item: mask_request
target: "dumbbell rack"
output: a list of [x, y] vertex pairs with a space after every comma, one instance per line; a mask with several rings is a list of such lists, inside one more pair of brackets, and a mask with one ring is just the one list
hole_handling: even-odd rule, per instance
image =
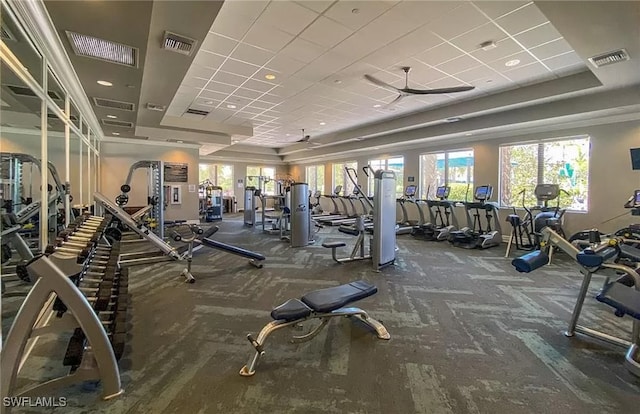
[[[122, 354], [124, 347], [126, 316], [128, 276], [127, 271], [118, 269], [119, 243], [107, 244], [102, 234], [112, 219], [84, 215], [59, 234], [54, 246], [48, 246], [44, 254], [32, 260], [27, 266], [28, 273], [34, 284], [14, 320], [0, 355], [2, 367], [0, 388], [3, 397], [21, 397], [50, 395], [55, 389], [87, 381], [100, 381], [102, 385], [102, 399], [110, 399], [122, 393], [117, 360]], [[74, 329], [63, 363], [71, 367], [70, 374], [41, 383], [19, 392], [15, 388], [16, 379], [21, 369], [41, 335], [65, 331]], [[49, 323], [55, 312], [57, 317], [53, 323]]]

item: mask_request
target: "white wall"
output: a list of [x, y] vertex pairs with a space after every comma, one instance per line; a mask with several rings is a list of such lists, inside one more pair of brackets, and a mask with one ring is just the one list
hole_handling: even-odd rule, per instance
[[[623, 205], [636, 189], [640, 188], [640, 171], [631, 171], [629, 148], [640, 147], [640, 121], [631, 121], [620, 123], [548, 132], [541, 134], [516, 136], [508, 138], [481, 140], [453, 146], [442, 144], [395, 152], [372, 152], [365, 156], [356, 157], [359, 169], [371, 159], [393, 156], [403, 156], [405, 164], [404, 175], [404, 186], [408, 185], [407, 176], [415, 176], [417, 181], [412, 184], [420, 185], [419, 157], [422, 153], [469, 148], [474, 149], [474, 185], [489, 184], [494, 187], [494, 200], [498, 198], [499, 184], [499, 146], [503, 144], [547, 138], [587, 135], [591, 137], [590, 171], [589, 180], [589, 211], [585, 213], [567, 212], [565, 218], [565, 232], [569, 234], [588, 228], [596, 227], [605, 232], [611, 232], [635, 221], [629, 214], [605, 223], [604, 222], [625, 212]], [[350, 160], [354, 157], [323, 161], [325, 165], [325, 188], [331, 188], [332, 178], [332, 163]], [[304, 165], [320, 164], [316, 163], [291, 165], [291, 174], [304, 180]], [[501, 223], [504, 233], [508, 232], [507, 224], [504, 220], [510, 210], [501, 208]], [[407, 207], [411, 219], [418, 220], [418, 215], [413, 205]], [[465, 218], [463, 209], [457, 209], [458, 220], [464, 222]], [[332, 207], [329, 200], [323, 200], [322, 205], [325, 210]], [[359, 174], [360, 183], [366, 191], [368, 184]]]

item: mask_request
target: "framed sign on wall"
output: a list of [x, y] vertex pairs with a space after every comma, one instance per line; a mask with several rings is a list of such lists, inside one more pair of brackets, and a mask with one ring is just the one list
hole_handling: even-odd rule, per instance
[[188, 182], [188, 163], [174, 163], [164, 162], [164, 182]]
[[182, 202], [181, 198], [182, 199], [181, 195], [182, 191], [181, 190], [182, 186], [180, 185], [172, 185], [171, 188], [171, 192], [170, 194], [171, 200], [170, 204], [175, 205], [180, 205]]

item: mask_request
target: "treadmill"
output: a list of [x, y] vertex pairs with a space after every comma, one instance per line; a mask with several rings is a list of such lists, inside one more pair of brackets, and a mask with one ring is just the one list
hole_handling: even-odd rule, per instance
[[332, 194], [328, 195], [323, 195], [323, 197], [330, 199], [333, 205], [333, 211], [329, 213], [325, 213], [317, 215], [312, 215], [312, 219], [320, 223], [325, 224], [329, 224], [333, 220], [347, 219], [349, 217], [346, 212], [342, 213], [339, 208], [336, 200], [340, 198], [340, 194], [342, 191], [342, 185], [337, 185]]
[[416, 203], [415, 196], [418, 188], [414, 185], [408, 185], [405, 189], [404, 196], [395, 200], [400, 206], [402, 213], [402, 220], [397, 223], [396, 232], [397, 235], [404, 234], [410, 234], [417, 223], [409, 220], [408, 215], [406, 208], [405, 203]]

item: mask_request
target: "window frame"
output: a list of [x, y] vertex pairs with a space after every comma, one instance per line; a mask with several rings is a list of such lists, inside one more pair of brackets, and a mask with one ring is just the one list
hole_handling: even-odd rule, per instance
[[[353, 192], [353, 184], [349, 179], [345, 170], [345, 166], [350, 164], [354, 165], [353, 167], [349, 166], [349, 168], [354, 168], [357, 172], [358, 168], [358, 163], [355, 159], [350, 161], [338, 162], [332, 163], [332, 188], [330, 189], [332, 193], [337, 185], [342, 185], [343, 190], [342, 194], [349, 195]], [[340, 173], [342, 177], [343, 183], [341, 184], [336, 184], [336, 166], [340, 165]], [[347, 194], [347, 189], [351, 190]]]
[[[567, 212], [589, 214], [590, 200], [590, 187], [591, 149], [592, 143], [591, 136], [587, 134], [571, 136], [548, 138], [504, 143], [499, 145], [499, 159], [498, 192], [499, 190], [498, 204], [500, 208], [515, 208], [518, 210], [524, 210], [521, 205], [512, 206], [510, 205], [503, 205], [502, 200], [502, 193], [504, 186], [502, 178], [503, 158], [504, 156], [503, 149], [511, 147], [534, 145], [538, 145], [537, 156], [537, 161], [535, 182], [531, 191], [539, 183], [544, 183], [544, 153], [544, 146], [547, 144], [571, 141], [586, 140], [588, 149], [586, 155], [587, 161], [586, 192], [585, 209], [574, 209], [567, 207], [563, 209]], [[561, 193], [560, 197], [564, 196]]]
[[[268, 177], [272, 179], [269, 182], [265, 184], [264, 193], [266, 195], [275, 195], [275, 182], [277, 174], [277, 170], [276, 166], [260, 165], [247, 165], [245, 169], [245, 182], [248, 175], [249, 177], [248, 170], [250, 168], [256, 168], [260, 170], [258, 176]], [[273, 170], [273, 175], [271, 176], [265, 175], [265, 169]]]
[[[313, 165], [309, 165], [305, 166], [305, 181], [309, 187], [309, 191], [312, 192], [319, 191], [324, 194], [324, 190], [325, 184], [324, 185], [325, 171], [325, 164], [315, 164]], [[309, 174], [310, 169], [314, 169], [315, 179], [313, 185], [310, 181], [310, 172]], [[322, 178], [323, 178], [321, 182], [318, 181], [318, 170], [320, 167], [322, 170]]]
[[[212, 167], [213, 173], [213, 179], [210, 177], [206, 178], [211, 181], [214, 186], [219, 186], [223, 188], [223, 196], [235, 196], [235, 189], [233, 185], [234, 180], [235, 166], [232, 164], [206, 163], [199, 163], [199, 184], [203, 182], [200, 178], [200, 172], [202, 166]], [[231, 168], [231, 185], [228, 189], [222, 186], [219, 181], [219, 177], [221, 168], [219, 167], [224, 167], [227, 166]]]
[[[404, 190], [405, 188], [404, 183], [405, 155], [389, 155], [382, 158], [369, 159], [367, 165], [371, 166], [372, 162], [377, 162], [384, 161], [384, 166], [379, 167], [382, 169], [387, 170], [389, 169], [389, 160], [392, 160], [400, 158], [402, 159], [402, 175], [400, 184], [402, 188], [399, 193], [397, 180], [396, 182], [396, 197], [401, 198], [404, 194]], [[374, 190], [374, 182], [373, 171], [371, 171], [369, 176], [367, 180], [368, 184], [368, 196], [373, 196]], [[374, 172], [377, 169], [373, 168]], [[396, 175], [396, 180], [398, 178]]]
[[[429, 186], [434, 183], [423, 183], [423, 156], [428, 155], [435, 155], [444, 154], [444, 174], [443, 172], [444, 181], [443, 185], [448, 186], [450, 185], [449, 178], [449, 156], [451, 153], [464, 152], [471, 152], [471, 157], [473, 160], [473, 177], [471, 183], [471, 185], [475, 185], [475, 152], [473, 148], [460, 148], [447, 150], [425, 152], [420, 154], [419, 161], [419, 169], [420, 173], [419, 180], [419, 192], [421, 199], [429, 199], [429, 193], [433, 192], [435, 198], [436, 188], [430, 187]], [[470, 194], [473, 195], [474, 188], [470, 188]], [[463, 201], [461, 200], [452, 200], [455, 201]], [[469, 185], [468, 181], [466, 185]]]

